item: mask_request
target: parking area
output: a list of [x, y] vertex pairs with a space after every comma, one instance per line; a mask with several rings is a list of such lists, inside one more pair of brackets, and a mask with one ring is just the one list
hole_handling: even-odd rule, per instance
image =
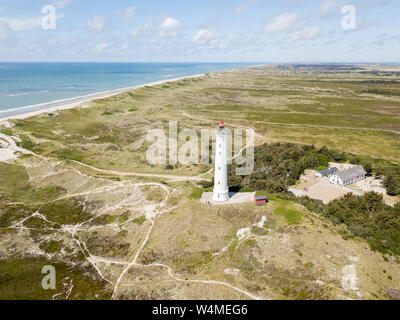
[[308, 196], [309, 198], [322, 201], [325, 205], [334, 200], [341, 197], [350, 192], [357, 193], [347, 188], [343, 188], [339, 186], [330, 184], [326, 182], [319, 182], [314, 185], [305, 191], [303, 191], [303, 196]]

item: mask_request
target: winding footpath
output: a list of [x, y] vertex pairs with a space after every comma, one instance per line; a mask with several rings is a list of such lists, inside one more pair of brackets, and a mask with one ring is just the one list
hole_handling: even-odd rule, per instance
[[[166, 204], [174, 190], [171, 191], [169, 187], [159, 183], [133, 183], [129, 181], [117, 182], [111, 182], [111, 184], [83, 192], [74, 192], [77, 190], [89, 180], [94, 178], [84, 174], [78, 170], [73, 169], [76, 173], [87, 178], [83, 183], [67, 194], [56, 199], [43, 203], [42, 206], [46, 203], [55, 202], [63, 199], [81, 196], [86, 196], [83, 210], [86, 210], [86, 203], [90, 194], [102, 192], [113, 192], [125, 187], [132, 187], [155, 186], [160, 188], [166, 192], [166, 196], [161, 203], [153, 206], [146, 206], [145, 210], [153, 212], [147, 212], [146, 217], [151, 224], [143, 241], [130, 262], [108, 259], [92, 255], [89, 251], [84, 241], [79, 238], [77, 232], [81, 230], [90, 230], [92, 229], [83, 227], [97, 217], [102, 215], [105, 209], [100, 212], [87, 221], [74, 225], [63, 225], [59, 228], [48, 227], [46, 230], [65, 233], [70, 235], [85, 258], [104, 281], [110, 284], [113, 288], [112, 299], [117, 299], [120, 287], [128, 285], [123, 284], [124, 277], [133, 266], [146, 268], [156, 266], [168, 269], [168, 275], [174, 280], [179, 282], [194, 283], [223, 286], [227, 287], [252, 299], [260, 300], [261, 298], [226, 282], [213, 280], [189, 279], [182, 279], [175, 275], [172, 268], [168, 265], [156, 263], [145, 265], [138, 263], [141, 253], [150, 239], [152, 231], [159, 216], [176, 208], [173, 207], [168, 208]], [[207, 180], [200, 177], [210, 174], [214, 169], [195, 177], [191, 177], [164, 175], [121, 172], [100, 169], [75, 161], [78, 164], [96, 171], [115, 175], [153, 177], [165, 179], [170, 179], [170, 181], [200, 181]], [[106, 278], [98, 265], [99, 263], [112, 264], [124, 266], [115, 283]], [[29, 228], [24, 226], [24, 222], [34, 217], [38, 218], [54, 226], [59, 224], [49, 220], [40, 213], [41, 206], [38, 210], [31, 215], [15, 223], [11, 227], [1, 229], [41, 230], [34, 228]], [[52, 161], [25, 149], [18, 147], [13, 138], [0, 133], [0, 138], [8, 144], [7, 148], [11, 149], [15, 152], [19, 152], [36, 156], [50, 164]], [[65, 283], [64, 290], [53, 295], [53, 299], [62, 295], [65, 289], [65, 295], [67, 300], [72, 291], [73, 285], [72, 279], [70, 283]], [[119, 202], [111, 207], [106, 207], [107, 210], [111, 208], [115, 210], [125, 205], [128, 199], [120, 199]], [[104, 225], [96, 228], [105, 228], [110, 227], [110, 225]], [[237, 156], [247, 147], [245, 147], [235, 156]], [[35, 252], [38, 254], [47, 255], [42, 252]], [[128, 220], [123, 225], [128, 223], [132, 220]]]

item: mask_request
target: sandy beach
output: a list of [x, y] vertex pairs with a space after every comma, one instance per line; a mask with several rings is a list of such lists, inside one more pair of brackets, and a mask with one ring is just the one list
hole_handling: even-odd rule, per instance
[[[53, 101], [46, 103], [16, 108], [5, 110], [0, 111], [0, 124], [5, 121], [13, 119], [24, 119], [38, 115], [44, 113], [49, 113], [73, 108], [83, 103], [98, 99], [103, 99], [129, 91], [141, 88], [147, 86], [152, 86], [161, 84], [173, 81], [176, 81], [204, 76], [204, 74], [196, 74], [198, 75], [187, 76], [157, 81], [134, 86], [102, 92], [92, 94], [88, 95], [65, 99], [61, 100]], [[24, 110], [26, 112], [19, 113], [17, 112]], [[8, 114], [15, 112], [17, 114]], [[2, 115], [6, 114], [6, 116]]]

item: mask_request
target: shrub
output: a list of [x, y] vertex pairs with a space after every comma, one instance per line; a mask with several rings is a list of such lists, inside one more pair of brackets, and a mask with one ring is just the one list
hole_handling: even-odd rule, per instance
[[300, 198], [296, 200], [306, 206], [307, 209], [318, 213], [324, 216], [337, 225], [344, 225], [348, 228], [342, 232], [348, 236], [355, 235], [367, 241], [370, 245], [372, 249], [385, 253], [391, 252], [400, 255], [400, 215], [397, 209], [384, 204], [382, 195], [373, 192], [369, 192], [362, 196], [357, 196], [349, 194], [326, 205], [320, 203], [316, 204], [313, 200], [305, 198]]
[[201, 199], [202, 195], [204, 191], [203, 189], [199, 188], [194, 188], [192, 191], [192, 192], [189, 197], [189, 199]]
[[25, 137], [23, 137], [22, 136], [21, 141], [19, 144], [21, 148], [28, 150], [33, 151], [35, 147], [34, 143], [32, 141]]
[[13, 131], [9, 128], [4, 128], [0, 130], [0, 132], [8, 136], [13, 136]]
[[394, 170], [388, 170], [384, 181], [384, 185], [386, 188], [388, 194], [394, 196], [399, 195], [400, 193], [400, 174], [394, 172]]
[[83, 155], [79, 153], [74, 150], [68, 149], [60, 149], [62, 150], [55, 151], [53, 154], [57, 155], [59, 158], [67, 160], [74, 160], [80, 162], [83, 160]]
[[139, 225], [143, 225], [146, 220], [146, 217], [145, 216], [141, 216], [137, 218], [136, 217], [133, 221], [132, 219], [132, 222]]
[[201, 181], [197, 184], [199, 185], [203, 188], [206, 189], [210, 188], [214, 186], [214, 183], [211, 181]]

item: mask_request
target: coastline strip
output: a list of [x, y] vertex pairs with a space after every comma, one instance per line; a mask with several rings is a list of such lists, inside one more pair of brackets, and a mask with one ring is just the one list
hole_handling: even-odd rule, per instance
[[[24, 119], [45, 113], [50, 112], [48, 113], [55, 112], [61, 110], [72, 109], [85, 102], [88, 102], [99, 99], [103, 99], [117, 95], [122, 93], [141, 88], [148, 86], [153, 86], [165, 83], [200, 77], [204, 76], [206, 74], [198, 74], [196, 75], [186, 76], [170, 79], [161, 80], [134, 86], [96, 93], [77, 97], [53, 101], [41, 104], [26, 106], [4, 110], [0, 110], [0, 123], [8, 120], [17, 119]], [[21, 110], [40, 108], [37, 110], [33, 110], [13, 115], [6, 116], [2, 118], [1, 115], [6, 113]]]

